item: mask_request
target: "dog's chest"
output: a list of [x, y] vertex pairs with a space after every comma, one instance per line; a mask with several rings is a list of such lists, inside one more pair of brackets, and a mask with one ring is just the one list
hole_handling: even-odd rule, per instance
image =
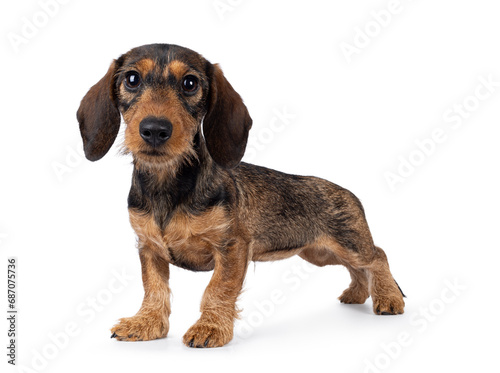
[[230, 223], [225, 210], [221, 207], [215, 206], [198, 215], [193, 215], [182, 212], [175, 212], [164, 229], [160, 228], [152, 214], [144, 214], [129, 208], [130, 222], [139, 239], [139, 246], [154, 250], [159, 254], [163, 256], [171, 263], [187, 269], [200, 270], [213, 270], [213, 256], [214, 248], [219, 246], [224, 242]]

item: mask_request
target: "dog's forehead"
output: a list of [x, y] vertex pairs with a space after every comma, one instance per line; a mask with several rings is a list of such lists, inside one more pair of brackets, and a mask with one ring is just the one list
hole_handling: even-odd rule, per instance
[[134, 48], [123, 56], [123, 67], [134, 66], [146, 71], [153, 71], [151, 70], [164, 71], [167, 69], [172, 69], [179, 71], [186, 69], [192, 69], [204, 73], [207, 61], [199, 54], [187, 48], [169, 44], [152, 44]]

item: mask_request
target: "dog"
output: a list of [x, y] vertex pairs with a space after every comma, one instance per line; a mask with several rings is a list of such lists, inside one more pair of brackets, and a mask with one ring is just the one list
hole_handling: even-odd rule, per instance
[[233, 339], [234, 322], [239, 313], [236, 304], [250, 261], [273, 261], [298, 255], [305, 260], [318, 266], [341, 264], [348, 269], [352, 282], [339, 298], [342, 303], [361, 304], [371, 295], [374, 313], [381, 315], [403, 314], [404, 310], [404, 295], [393, 278], [384, 251], [374, 244], [361, 203], [350, 191], [320, 178], [291, 175], [242, 162], [252, 119], [240, 96], [226, 79], [219, 65], [211, 63], [199, 54], [187, 48], [166, 44], [152, 44], [135, 48], [113, 61], [104, 77], [95, 84], [82, 99], [77, 115], [86, 158], [96, 162], [107, 153], [117, 137], [122, 116], [126, 126], [123, 147], [124, 153], [132, 155], [134, 168], [128, 202], [130, 222], [138, 238], [138, 246], [145, 295], [141, 307], [135, 316], [121, 319], [111, 330], [113, 338], [122, 341], [144, 341], [166, 337], [169, 329], [170, 302], [169, 269], [170, 264], [193, 271], [214, 271], [201, 302], [201, 317], [183, 336], [183, 343], [190, 347], [221, 347]]

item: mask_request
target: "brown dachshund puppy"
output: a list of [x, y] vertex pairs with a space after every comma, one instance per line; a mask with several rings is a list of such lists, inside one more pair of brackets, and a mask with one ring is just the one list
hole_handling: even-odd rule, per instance
[[102, 158], [112, 146], [119, 130], [121, 114], [126, 124], [124, 150], [133, 156], [134, 169], [128, 203], [131, 224], [137, 235], [145, 294], [141, 308], [135, 316], [121, 319], [111, 330], [115, 339], [127, 341], [148, 340], [166, 337], [169, 329], [170, 299], [169, 264], [195, 271], [215, 271], [201, 301], [201, 318], [184, 334], [183, 341], [189, 347], [216, 347], [225, 345], [232, 339], [234, 321], [238, 314], [236, 303], [250, 261], [272, 261], [297, 255], [309, 262], [319, 266], [342, 264], [349, 270], [352, 282], [339, 298], [342, 303], [363, 303], [371, 294], [375, 314], [402, 314], [404, 309], [403, 295], [391, 274], [386, 256], [382, 250], [374, 245], [360, 201], [348, 190], [320, 178], [296, 176], [240, 162], [244, 153], [252, 121], [242, 99], [225, 78], [219, 66], [212, 64], [196, 52], [176, 45], [156, 44], [135, 48], [113, 61], [107, 73], [83, 98], [77, 116], [87, 158], [92, 161]]

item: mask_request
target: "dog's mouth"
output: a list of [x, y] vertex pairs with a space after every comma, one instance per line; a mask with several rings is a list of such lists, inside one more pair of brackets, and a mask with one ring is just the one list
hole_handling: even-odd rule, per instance
[[140, 151], [140, 154], [152, 157], [162, 157], [166, 155], [165, 153], [155, 149], [151, 150], [148, 150]]

